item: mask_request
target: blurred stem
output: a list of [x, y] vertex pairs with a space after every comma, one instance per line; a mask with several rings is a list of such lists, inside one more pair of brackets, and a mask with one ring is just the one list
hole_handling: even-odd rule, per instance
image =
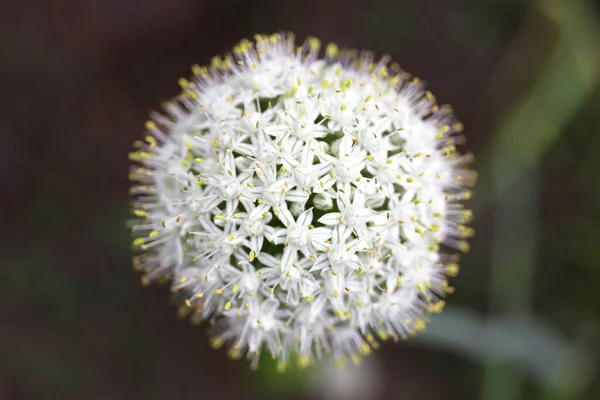
[[[554, 143], [573, 114], [577, 111], [593, 89], [598, 77], [597, 67], [600, 53], [597, 47], [598, 31], [584, 0], [540, 0], [525, 23], [541, 17], [553, 21], [559, 33], [549, 60], [532, 89], [501, 126], [493, 141], [487, 170], [482, 171], [483, 175], [489, 178], [493, 186], [491, 193], [497, 205], [494, 216], [494, 237], [491, 266], [490, 300], [493, 310], [500, 314], [517, 315], [526, 319], [529, 312], [537, 244], [537, 211], [539, 179], [537, 164], [547, 149]], [[494, 358], [487, 358], [481, 397], [486, 400], [518, 399], [522, 397], [525, 370], [517, 365], [499, 362]], [[490, 200], [485, 198], [479, 201], [480, 206]]]
[[[495, 177], [498, 181], [492, 190], [478, 190], [473, 206], [476, 212], [493, 204], [495, 194], [510, 189], [511, 183], [529, 168], [537, 164], [546, 152], [555, 142], [576, 111], [578, 111], [596, 87], [600, 76], [600, 34], [593, 12], [586, 0], [539, 0], [526, 19], [524, 25], [531, 24], [538, 19], [545, 19], [553, 23], [558, 32], [558, 36], [544, 69], [538, 74], [534, 86], [507, 117], [488, 147], [481, 152], [480, 160], [505, 159], [503, 174]], [[511, 76], [516, 69], [523, 67], [517, 63], [526, 58], [522, 52], [529, 51], [520, 48], [516, 41], [526, 41], [532, 47], [539, 41], [537, 30], [523, 27], [505, 56], [508, 65], [501, 64], [494, 79], [502, 82], [511, 81]], [[480, 167], [480, 184], [484, 185], [491, 180], [493, 173], [493, 161]]]
[[[506, 160], [498, 157], [493, 161], [493, 174], [497, 198], [494, 216], [494, 238], [492, 252], [490, 289], [489, 296], [493, 310], [497, 313], [517, 316], [525, 322], [529, 319], [530, 300], [536, 260], [536, 252], [538, 241], [538, 222], [539, 172], [535, 167], [530, 169], [517, 181], [510, 186], [510, 190], [506, 190], [502, 183]], [[524, 365], [499, 361], [493, 357], [488, 357], [485, 363], [485, 371], [482, 398], [488, 400], [520, 399], [527, 371]]]

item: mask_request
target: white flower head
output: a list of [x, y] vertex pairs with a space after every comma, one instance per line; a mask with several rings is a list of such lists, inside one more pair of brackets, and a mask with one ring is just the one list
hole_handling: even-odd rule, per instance
[[134, 258], [134, 267], [144, 273], [142, 281], [169, 280], [176, 295], [197, 320], [208, 319], [214, 324], [213, 346], [229, 344], [232, 357], [247, 356], [255, 366], [263, 348], [278, 360], [282, 369], [293, 355], [303, 367], [324, 356], [332, 356], [336, 363], [355, 362], [378, 346], [377, 340], [406, 338], [423, 328], [429, 314], [442, 310], [444, 294], [452, 292], [445, 277], [457, 274], [457, 257], [439, 250], [469, 249], [464, 239], [473, 234], [465, 225], [471, 214], [459, 203], [471, 195], [466, 188], [474, 182], [475, 174], [468, 169], [470, 158], [457, 152], [462, 125], [454, 120], [449, 106], [439, 106], [418, 78], [411, 79], [395, 64], [388, 65], [387, 58], [375, 63], [371, 54], [340, 50], [333, 44], [327, 46], [324, 59], [319, 58], [320, 42], [313, 37], [297, 48], [292, 35], [277, 34], [240, 42], [226, 58], [214, 58], [210, 68], [194, 67], [192, 80], [181, 79], [182, 94], [166, 106], [166, 115], [157, 114], [146, 124], [147, 134], [129, 158], [137, 164], [131, 170], [136, 220], [133, 224], [139, 255]]

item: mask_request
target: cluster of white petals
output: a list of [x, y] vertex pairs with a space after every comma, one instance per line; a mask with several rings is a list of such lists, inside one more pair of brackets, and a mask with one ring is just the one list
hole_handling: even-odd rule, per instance
[[377, 338], [402, 339], [423, 328], [428, 314], [442, 309], [444, 295], [452, 290], [445, 277], [457, 273], [457, 256], [447, 253], [453, 249], [467, 250], [465, 239], [473, 231], [463, 225], [471, 215], [459, 202], [469, 197], [474, 174], [467, 167], [470, 158], [457, 152], [462, 125], [454, 120], [449, 106], [439, 106], [417, 78], [412, 79], [388, 60], [374, 61], [371, 54], [341, 51], [331, 43], [319, 59], [319, 40], [312, 38], [297, 48], [292, 35], [256, 36], [256, 42], [242, 41], [227, 58], [215, 58], [210, 68], [193, 67], [193, 80], [180, 79], [183, 93], [146, 124], [147, 135], [130, 157], [137, 164], [131, 169], [136, 219], [132, 226], [137, 237], [133, 244], [142, 251], [134, 259], [134, 267], [144, 272], [143, 283], [164, 279], [173, 283], [173, 292], [196, 320], [210, 320], [214, 327], [213, 345], [229, 344], [232, 357], [248, 356], [256, 366], [262, 349], [266, 348], [283, 369], [292, 356], [302, 365], [327, 355], [339, 363], [356, 362], [377, 345]]

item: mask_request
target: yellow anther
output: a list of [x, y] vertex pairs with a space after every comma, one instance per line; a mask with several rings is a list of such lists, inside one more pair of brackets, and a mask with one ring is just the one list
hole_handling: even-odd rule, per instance
[[380, 339], [385, 341], [386, 340], [390, 337], [388, 335], [383, 329], [382, 331], [381, 329], [377, 331], [377, 335], [381, 338]]
[[284, 373], [286, 369], [287, 365], [285, 361], [280, 360], [277, 362], [276, 369], [278, 373]]
[[309, 303], [313, 301], [314, 299], [314, 295], [310, 295], [306, 297], [307, 302], [309, 302]]
[[223, 215], [215, 215], [215, 219], [220, 220], [224, 220], [227, 218]]
[[273, 34], [268, 36], [268, 40], [273, 44], [274, 44], [278, 43], [281, 39], [281, 35], [277, 33]]
[[178, 81], [179, 86], [183, 89], [185, 90], [189, 88], [190, 83], [187, 79], [183, 78], [179, 78]]
[[338, 46], [334, 43], [329, 43], [326, 48], [326, 55], [333, 58], [334, 57], [335, 57], [339, 54], [339, 50]]
[[242, 355], [236, 348], [232, 348], [228, 351], [228, 355], [231, 359], [236, 360], [240, 359], [242, 356]]
[[191, 70], [194, 76], [198, 77], [202, 75], [202, 66], [201, 68], [198, 64], [194, 64], [193, 66], [192, 64]]
[[445, 305], [445, 301], [441, 300], [436, 303], [432, 304], [428, 307], [428, 311], [432, 313], [441, 313]]
[[419, 318], [417, 318], [414, 323], [413, 328], [414, 332], [418, 332], [424, 330], [426, 326], [425, 322], [423, 319]]
[[226, 302], [226, 303], [224, 307], [224, 310], [228, 311], [231, 307], [232, 305], [231, 301], [230, 301]]
[[140, 265], [140, 261], [139, 257], [133, 257], [132, 260], [133, 268], [134, 270], [138, 270], [141, 264]]
[[133, 212], [136, 216], [141, 217], [146, 217], [148, 216], [146, 212], [143, 210], [133, 210]]
[[255, 258], [255, 254], [254, 251], [250, 251], [249, 256], [249, 261], [252, 262], [253, 262]]
[[309, 366], [310, 364], [310, 358], [307, 356], [303, 356], [305, 355], [301, 356], [300, 356], [298, 360], [298, 367], [301, 368], [305, 368]]
[[365, 355], [367, 355], [371, 353], [371, 348], [368, 343], [363, 343], [361, 346], [361, 352]]
[[466, 238], [469, 238], [474, 236], [475, 234], [475, 230], [472, 228], [468, 227], [467, 226], [463, 232], [462, 231], [462, 236]]
[[308, 37], [307, 40], [308, 45], [311, 51], [319, 51], [320, 47], [321, 47], [321, 43], [319, 39], [314, 37]]
[[152, 147], [155, 147], [157, 143], [157, 140], [152, 136], [147, 136], [143, 139]]
[[216, 289], [215, 292], [215, 294], [220, 295], [223, 293], [223, 289]]
[[463, 217], [465, 223], [470, 221], [472, 218], [472, 211], [470, 210], [463, 210], [462, 209], [461, 214]]
[[220, 56], [213, 56], [211, 60], [211, 67], [217, 69], [221, 67], [222, 65], [222, 60]]
[[140, 238], [136, 238], [133, 242], [133, 245], [138, 246], [143, 245], [145, 242], [145, 238], [141, 237]]
[[156, 125], [154, 121], [148, 120], [147, 122], [146, 120], [145, 126], [146, 130], [150, 131], [154, 131], [152, 130], [156, 129]]
[[450, 263], [446, 264], [445, 268], [447, 275], [451, 276], [453, 277], [458, 275], [459, 269], [459, 265], [456, 263]]
[[219, 348], [224, 344], [224, 340], [221, 338], [217, 337], [213, 337], [210, 342], [211, 347], [215, 348], [213, 349], [217, 349]]

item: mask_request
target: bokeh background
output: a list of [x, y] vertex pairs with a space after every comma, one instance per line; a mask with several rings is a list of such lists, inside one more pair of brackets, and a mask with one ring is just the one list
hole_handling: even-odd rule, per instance
[[[182, 0], [50, 0], [2, 2], [0, 14], [0, 224], [0, 399], [316, 399], [600, 399], [600, 71], [600, 8], [598, 2], [583, 0], [306, 0], [302, 1]], [[267, 361], [256, 373], [248, 371], [246, 363], [230, 361], [223, 350], [210, 349], [204, 327], [191, 327], [168, 301], [168, 287], [143, 288], [130, 265], [130, 238], [124, 222], [129, 218], [127, 169], [130, 144], [141, 137], [149, 111], [178, 92], [177, 77], [188, 76], [191, 63], [206, 63], [245, 37], [282, 30], [294, 31], [299, 39], [311, 35], [346, 46], [373, 49], [379, 56], [387, 52], [407, 70], [425, 80], [440, 102], [451, 103], [466, 128], [467, 150], [475, 152], [480, 179], [470, 206], [474, 209], [476, 234], [445, 310], [415, 340], [386, 344], [361, 367], [337, 370], [324, 367], [278, 375]]]

